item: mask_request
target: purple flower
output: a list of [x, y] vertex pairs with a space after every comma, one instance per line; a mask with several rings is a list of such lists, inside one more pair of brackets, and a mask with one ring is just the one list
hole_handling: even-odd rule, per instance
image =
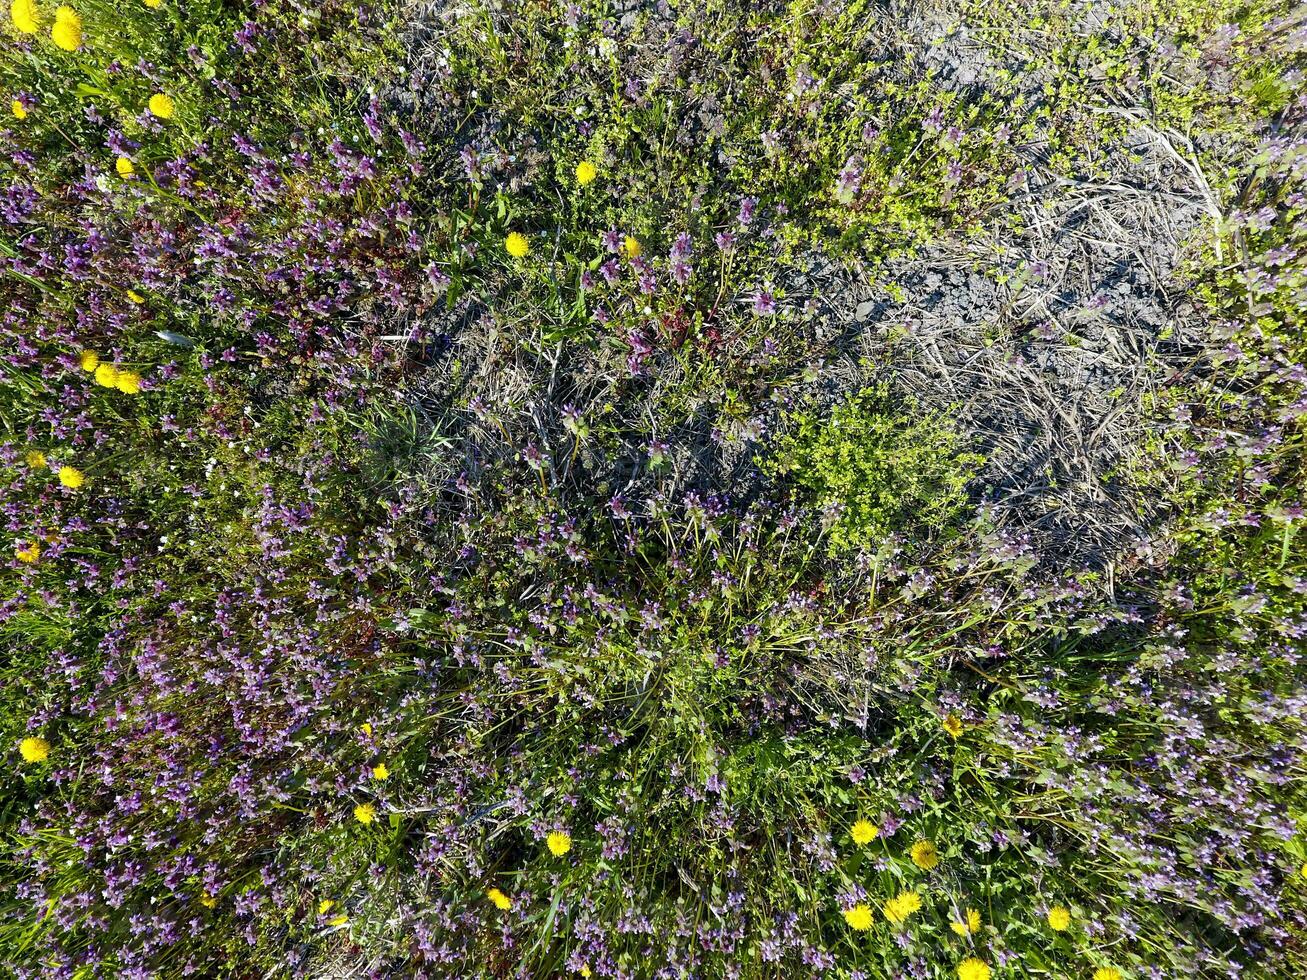
[[837, 179], [834, 193], [837, 201], [843, 204], [852, 204], [861, 188], [864, 162], [860, 155], [854, 154], [847, 159]]
[[364, 124], [374, 141], [378, 143], [382, 141], [383, 133], [380, 118], [380, 101], [374, 96], [370, 101], [369, 106], [363, 117]]
[[480, 156], [471, 145], [464, 145], [459, 152], [459, 158], [463, 165], [466, 177], [472, 181], [479, 181], [482, 177]]

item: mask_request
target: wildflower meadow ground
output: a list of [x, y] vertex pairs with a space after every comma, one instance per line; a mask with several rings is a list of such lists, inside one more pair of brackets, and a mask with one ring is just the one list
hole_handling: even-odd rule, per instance
[[0, 8], [0, 545], [0, 976], [20, 978], [520, 978], [936, 980], [1289, 980], [1307, 963], [1307, 16], [1293, 0], [13, 0]]

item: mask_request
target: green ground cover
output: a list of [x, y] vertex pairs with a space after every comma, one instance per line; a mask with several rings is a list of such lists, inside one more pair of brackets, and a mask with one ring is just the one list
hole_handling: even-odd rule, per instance
[[0, 60], [0, 463], [6, 536], [0, 600], [0, 972], [17, 977], [1030, 978], [1287, 978], [1307, 959], [1304, 423], [1307, 414], [1306, 23], [1291, 2], [986, 2], [393, 2], [12, 0]]

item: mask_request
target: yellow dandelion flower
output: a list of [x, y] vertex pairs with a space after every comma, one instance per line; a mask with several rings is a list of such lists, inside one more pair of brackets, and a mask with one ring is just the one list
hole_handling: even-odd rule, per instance
[[35, 563], [40, 557], [41, 549], [39, 541], [33, 541], [30, 545], [15, 550], [15, 556], [19, 561], [29, 564]]
[[577, 973], [583, 978], [588, 978], [593, 974], [588, 964], [583, 964]]
[[582, 161], [576, 165], [575, 175], [578, 184], [582, 186], [586, 186], [595, 180], [597, 176], [597, 170], [594, 164], [589, 161]]
[[162, 0], [142, 0], [143, 4], [148, 8], [153, 9], [157, 9], [162, 5]]
[[82, 20], [79, 14], [72, 8], [66, 5], [62, 5], [55, 10], [55, 20], [51, 30], [51, 36], [56, 46], [66, 51], [73, 52], [79, 49], [82, 43]]
[[868, 844], [878, 836], [879, 828], [869, 820], [859, 818], [850, 829], [850, 835], [855, 844], [862, 846]]
[[950, 923], [950, 927], [955, 934], [965, 937], [979, 930], [981, 923], [980, 913], [974, 909], [967, 909], [965, 916], [961, 919]]
[[631, 236], [626, 236], [623, 243], [623, 248], [624, 252], [628, 257], [633, 258], [639, 257], [642, 252], [642, 247], [640, 242], [635, 238]]
[[349, 920], [347, 915], [343, 914], [340, 914], [329, 920], [328, 925], [332, 927], [339, 927], [347, 924]]
[[904, 891], [884, 904], [883, 911], [889, 921], [895, 924], [901, 923], [911, 914], [920, 910], [922, 904], [920, 896], [916, 892]]
[[1122, 980], [1122, 973], [1117, 969], [1110, 967], [1100, 967], [1095, 972], [1093, 976], [1093, 980]]
[[374, 821], [376, 814], [376, 810], [374, 805], [370, 803], [365, 803], [356, 806], [353, 811], [355, 819], [362, 824], [367, 825]]
[[175, 114], [175, 101], [165, 93], [155, 93], [148, 101], [148, 109], [152, 115], [163, 120], [170, 120]]
[[25, 461], [28, 467], [35, 469], [45, 468], [47, 462], [45, 454], [39, 450], [29, 450], [25, 456]]
[[38, 12], [34, 0], [12, 0], [10, 7], [11, 19], [16, 29], [22, 33], [33, 34], [37, 32], [39, 28]]
[[1300, 872], [1303, 878], [1307, 880], [1307, 861], [1301, 866]]
[[1056, 931], [1064, 931], [1069, 928], [1071, 920], [1071, 915], [1068, 909], [1061, 905], [1050, 908], [1047, 914], [1047, 921], [1049, 926]]
[[487, 898], [500, 910], [506, 911], [512, 908], [512, 899], [502, 891], [496, 887], [492, 887], [486, 891]]
[[198, 899], [200, 904], [208, 908], [214, 908], [217, 903], [217, 898], [216, 896], [206, 892], [201, 895]]
[[370, 723], [364, 722], [359, 727], [359, 731], [366, 735], [371, 736], [373, 729]]
[[120, 371], [116, 373], [115, 382], [115, 387], [121, 392], [125, 394], [132, 395], [139, 393], [140, 389], [141, 381], [140, 375], [134, 372], [126, 371]]
[[920, 840], [913, 844], [909, 853], [914, 864], [924, 870], [930, 870], [937, 866], [939, 862], [938, 852], [933, 842], [929, 840]]
[[859, 903], [843, 911], [844, 920], [848, 926], [856, 931], [863, 932], [868, 931], [873, 923], [873, 914], [869, 906], [864, 903]]
[[130, 302], [139, 305], [145, 303], [145, 297], [134, 290], [133, 289], [126, 290], [126, 295]]
[[379, 764], [372, 769], [372, 774], [373, 778], [379, 781], [384, 781], [389, 777], [390, 772], [384, 762]]
[[329, 910], [335, 906], [335, 902], [330, 899], [322, 899], [317, 906], [317, 911], [318, 915], [325, 915]]
[[527, 239], [523, 234], [516, 232], [512, 232], [505, 238], [505, 248], [509, 255], [515, 258], [523, 258], [530, 252], [530, 245]]
[[950, 713], [942, 720], [942, 726], [947, 733], [955, 739], [959, 738], [963, 731], [963, 724], [960, 718], [954, 713]]
[[48, 758], [50, 751], [50, 745], [47, 740], [41, 737], [27, 737], [22, 740], [19, 747], [20, 755], [25, 762], [32, 763], [44, 762]]
[[124, 156], [119, 156], [115, 162], [115, 168], [119, 176], [125, 179], [134, 175], [134, 166], [132, 161], [128, 158]]
[[554, 856], [559, 857], [564, 856], [571, 848], [572, 844], [571, 835], [564, 831], [553, 831], [548, 834], [546, 841], [548, 849]]
[[28, 114], [27, 110], [20, 100], [14, 99], [11, 104], [11, 109], [13, 114], [16, 119], [21, 120], [25, 119]]
[[97, 353], [90, 351], [83, 351], [79, 356], [79, 361], [81, 369], [88, 372], [95, 372], [100, 364], [100, 359]]
[[76, 489], [81, 487], [84, 483], [84, 474], [79, 470], [70, 466], [61, 466], [57, 474], [59, 480], [62, 485], [70, 489]]
[[94, 379], [96, 383], [104, 387], [112, 388], [116, 386], [116, 383], [118, 371], [113, 365], [105, 363], [99, 363], [94, 369]]
[[960, 963], [957, 970], [959, 980], [989, 980], [991, 972], [986, 963], [976, 957], [969, 957]]

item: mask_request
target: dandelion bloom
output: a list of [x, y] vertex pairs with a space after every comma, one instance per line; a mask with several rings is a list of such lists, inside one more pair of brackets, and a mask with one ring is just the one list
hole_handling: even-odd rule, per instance
[[850, 835], [855, 844], [864, 846], [876, 838], [879, 833], [879, 828], [868, 820], [859, 818], [850, 829]]
[[12, 113], [16, 119], [21, 120], [25, 119], [28, 113], [22, 102], [17, 99], [13, 99], [11, 105]]
[[905, 891], [884, 903], [883, 910], [887, 918], [891, 923], [898, 924], [902, 922], [911, 914], [920, 910], [922, 904], [920, 896], [916, 893], [911, 891]]
[[44, 761], [48, 758], [50, 751], [50, 745], [46, 739], [39, 737], [29, 737], [22, 740], [19, 747], [20, 754], [24, 761], [30, 763], [36, 763]]
[[199, 903], [207, 908], [214, 908], [217, 903], [217, 898], [215, 895], [206, 892], [198, 898]]
[[389, 777], [390, 773], [384, 762], [379, 764], [372, 769], [372, 774], [373, 778], [379, 781], [384, 781]]
[[41, 550], [39, 541], [33, 541], [30, 545], [15, 550], [15, 556], [19, 561], [29, 564], [35, 563], [39, 559]]
[[365, 803], [359, 805], [354, 808], [353, 813], [356, 820], [362, 824], [367, 825], [374, 821], [376, 814], [376, 810], [374, 805], [370, 803]]
[[25, 457], [25, 461], [29, 468], [37, 469], [45, 467], [47, 462], [45, 454], [39, 450], [29, 450]]
[[955, 934], [965, 937], [979, 930], [981, 923], [980, 913], [974, 909], [967, 909], [965, 915], [959, 920], [950, 923], [950, 927]]
[[134, 372], [126, 371], [117, 371], [115, 378], [114, 385], [116, 389], [123, 393], [131, 395], [139, 393], [141, 381], [140, 375]]
[[117, 370], [113, 365], [105, 363], [99, 363], [94, 369], [94, 379], [96, 383], [102, 386], [111, 388], [116, 386], [117, 374]]
[[530, 245], [527, 239], [523, 234], [516, 232], [512, 232], [505, 238], [505, 248], [509, 255], [515, 258], [523, 258], [530, 252]]
[[160, 119], [167, 120], [172, 118], [175, 112], [175, 103], [171, 97], [163, 93], [155, 93], [148, 101], [148, 108], [151, 114]]
[[1093, 976], [1093, 980], [1122, 980], [1122, 975], [1120, 971], [1112, 967], [1100, 967], [1095, 972]]
[[843, 911], [844, 920], [849, 927], [860, 932], [868, 931], [873, 923], [873, 915], [869, 906], [864, 903], [859, 903]]
[[79, 361], [81, 369], [88, 372], [95, 372], [100, 364], [100, 360], [99, 355], [92, 351], [83, 351], [79, 356]]
[[319, 915], [324, 915], [334, 907], [335, 903], [332, 899], [323, 899], [318, 903], [317, 911]]
[[1064, 931], [1069, 927], [1071, 920], [1071, 915], [1068, 909], [1060, 905], [1050, 908], [1047, 914], [1047, 921], [1050, 927], [1056, 931]]
[[55, 12], [55, 20], [51, 30], [51, 36], [56, 46], [66, 51], [73, 52], [80, 48], [82, 41], [82, 20], [79, 14], [71, 7], [64, 5], [57, 8]]
[[366, 721], [359, 726], [359, 731], [364, 734], [370, 736], [373, 731], [371, 724]]
[[143, 0], [144, 5], [148, 8], [153, 9], [157, 9], [162, 5], [162, 0]]
[[934, 842], [927, 840], [920, 840], [913, 844], [910, 850], [911, 859], [916, 866], [924, 870], [931, 870], [939, 864], [939, 857]]
[[970, 957], [960, 963], [957, 970], [959, 980], [990, 980], [990, 968], [981, 959]]
[[134, 166], [132, 162], [129, 158], [120, 155], [115, 162], [115, 168], [120, 177], [125, 178], [131, 177], [134, 173]]
[[557, 830], [548, 834], [546, 841], [548, 848], [553, 855], [557, 857], [563, 856], [571, 849], [572, 843], [570, 835], [566, 832]]
[[145, 302], [145, 298], [141, 294], [129, 288], [126, 292], [127, 299], [135, 304], [142, 304]]
[[12, 0], [10, 7], [11, 19], [16, 29], [23, 33], [32, 34], [36, 33], [39, 28], [39, 23], [37, 10], [34, 0]]
[[942, 726], [947, 733], [955, 739], [959, 737], [963, 731], [963, 725], [961, 720], [955, 713], [950, 713], [943, 719]]
[[512, 901], [510, 897], [495, 886], [487, 890], [486, 894], [488, 898], [496, 907], [502, 911], [506, 911], [512, 908]]
[[642, 253], [642, 247], [640, 242], [635, 238], [629, 235], [625, 237], [622, 248], [628, 257], [633, 258], [639, 257]]
[[79, 470], [70, 466], [61, 466], [57, 473], [60, 483], [67, 488], [74, 489], [80, 488], [84, 483], [84, 474]]
[[582, 161], [576, 166], [575, 174], [577, 182], [582, 186], [586, 186], [595, 180], [597, 176], [597, 170], [593, 163], [586, 161]]

